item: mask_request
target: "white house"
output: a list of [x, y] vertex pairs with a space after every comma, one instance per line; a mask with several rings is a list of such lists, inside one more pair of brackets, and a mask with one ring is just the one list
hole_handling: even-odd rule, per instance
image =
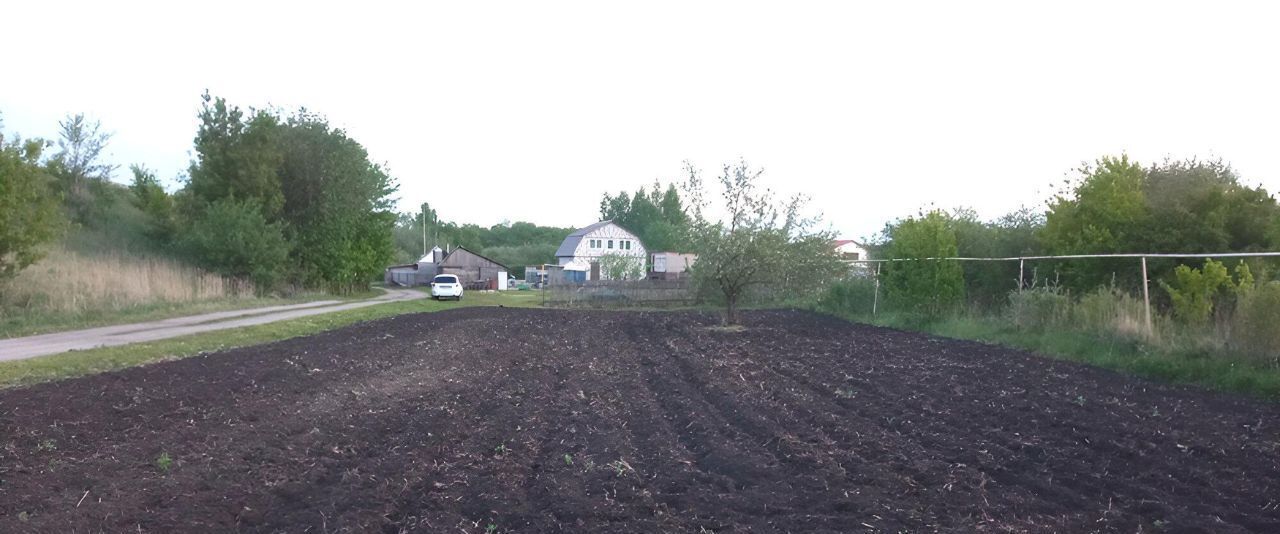
[[871, 259], [867, 250], [862, 244], [852, 240], [836, 240], [831, 243], [837, 253], [843, 260], [866, 260]]
[[622, 258], [623, 261], [631, 264], [637, 277], [643, 277], [647, 252], [640, 240], [637, 236], [611, 221], [601, 221], [575, 231], [567, 236], [556, 252], [558, 264], [562, 266], [567, 274], [578, 273], [575, 278], [586, 280], [609, 279], [609, 260], [605, 260], [606, 266], [602, 271], [601, 258], [608, 256]]

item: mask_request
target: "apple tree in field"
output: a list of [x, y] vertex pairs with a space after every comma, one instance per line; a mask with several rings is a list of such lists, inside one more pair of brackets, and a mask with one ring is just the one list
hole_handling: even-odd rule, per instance
[[776, 201], [772, 192], [759, 186], [758, 181], [764, 171], [751, 169], [745, 161], [734, 165], [724, 165], [718, 179], [721, 203], [712, 207], [697, 171], [688, 166], [689, 180], [686, 187], [690, 204], [690, 245], [699, 258], [689, 270], [699, 295], [719, 301], [725, 306], [725, 325], [739, 324], [739, 310], [745, 302], [776, 302], [799, 298], [820, 291], [847, 271], [830, 244], [834, 236], [828, 231], [815, 230], [820, 220], [801, 215], [807, 199], [797, 196], [785, 202]]

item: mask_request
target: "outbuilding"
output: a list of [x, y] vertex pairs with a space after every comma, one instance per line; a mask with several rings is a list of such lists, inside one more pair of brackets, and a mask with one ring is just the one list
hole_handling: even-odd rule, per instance
[[439, 265], [439, 274], [453, 274], [458, 276], [461, 283], [469, 287], [481, 287], [485, 289], [505, 289], [509, 271], [507, 267], [479, 254], [462, 247], [457, 247], [448, 253]]
[[438, 267], [444, 256], [442, 249], [435, 247], [432, 251], [425, 255], [416, 262], [402, 265], [394, 265], [386, 268], [384, 274], [384, 283], [389, 286], [416, 286], [427, 285], [438, 273]]

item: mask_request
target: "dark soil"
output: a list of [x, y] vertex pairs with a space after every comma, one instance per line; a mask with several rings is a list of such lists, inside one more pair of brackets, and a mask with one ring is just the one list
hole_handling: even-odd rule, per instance
[[694, 313], [599, 312], [470, 308], [363, 323], [324, 334], [0, 393], [0, 532], [303, 532], [700, 532], [1028, 531], [1033, 532], [1280, 532], [1280, 405], [1147, 381], [1002, 348], [860, 325], [802, 312], [748, 312], [743, 333], [708, 329], [715, 319]]

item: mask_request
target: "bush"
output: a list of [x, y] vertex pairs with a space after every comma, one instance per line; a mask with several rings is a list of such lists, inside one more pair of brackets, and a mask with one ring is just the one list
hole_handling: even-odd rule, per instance
[[859, 316], [870, 315], [873, 310], [875, 283], [874, 278], [863, 276], [853, 276], [833, 283], [819, 298], [817, 302], [817, 308], [824, 312], [844, 316]]
[[1235, 344], [1244, 352], [1267, 359], [1274, 364], [1280, 359], [1280, 297], [1280, 282], [1273, 281], [1241, 294], [1233, 320], [1232, 336]]
[[889, 262], [883, 265], [883, 279], [887, 295], [897, 311], [909, 312], [926, 317], [937, 317], [956, 308], [964, 300], [964, 280], [962, 267], [955, 261], [925, 259], [957, 256], [956, 234], [949, 225], [947, 216], [943, 212], [935, 211], [916, 218], [910, 218], [900, 221], [889, 230], [890, 241], [885, 250], [889, 258], [907, 259], [912, 261]]
[[1029, 329], [1068, 325], [1071, 321], [1072, 302], [1069, 296], [1065, 294], [1057, 287], [1038, 287], [1010, 292], [1009, 297], [1009, 305], [1006, 310], [1010, 322], [1020, 329]]
[[279, 225], [267, 223], [255, 201], [243, 202], [228, 198], [212, 203], [200, 217], [196, 218], [179, 242], [179, 248], [197, 264], [223, 275], [252, 280], [261, 292], [269, 290], [280, 281], [285, 269], [289, 246]]
[[1144, 335], [1144, 304], [1135, 297], [1113, 286], [1105, 286], [1085, 294], [1080, 298], [1073, 314], [1073, 320], [1078, 328], [1096, 332], [1108, 332], [1125, 337], [1138, 337]]

